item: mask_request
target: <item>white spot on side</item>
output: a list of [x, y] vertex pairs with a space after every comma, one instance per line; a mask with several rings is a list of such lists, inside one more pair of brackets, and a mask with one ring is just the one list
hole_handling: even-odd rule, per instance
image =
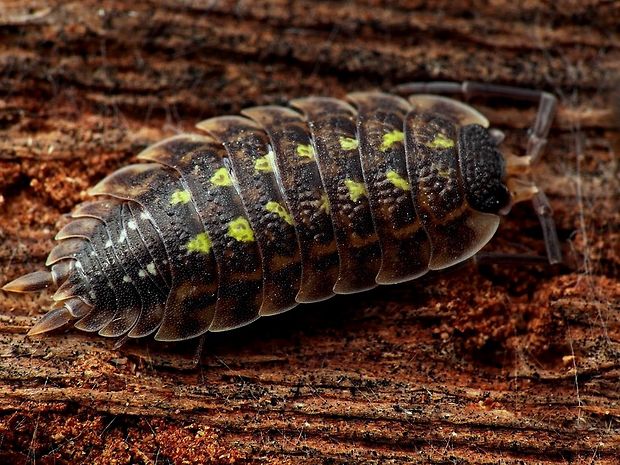
[[127, 225], [130, 229], [135, 230], [137, 229], [137, 225], [135, 221], [133, 220], [129, 220], [127, 224]]
[[95, 301], [96, 299], [96, 295], [93, 290], [89, 291], [89, 295], [92, 300]]
[[147, 221], [151, 220], [151, 218], [150, 214], [144, 211], [140, 213], [140, 218], [143, 220]]
[[128, 275], [124, 275], [123, 278], [123, 282], [127, 283], [131, 283], [132, 281], [131, 279]]
[[147, 274], [145, 270], [141, 269], [140, 269], [138, 273], [139, 277], [144, 278], [148, 275]]
[[82, 266], [82, 262], [81, 262], [78, 260], [76, 260], [75, 263], [75, 269], [79, 271], [80, 273], [85, 274], [84, 271], [84, 267]]
[[157, 274], [155, 266], [156, 265], [152, 262], [147, 265], [147, 270], [151, 275], [155, 275]]
[[125, 229], [123, 229], [120, 234], [118, 241], [119, 244], [123, 243], [127, 238], [127, 233]]
[[104, 246], [106, 249], [112, 247], [113, 245], [111, 240], [108, 240], [105, 244]]

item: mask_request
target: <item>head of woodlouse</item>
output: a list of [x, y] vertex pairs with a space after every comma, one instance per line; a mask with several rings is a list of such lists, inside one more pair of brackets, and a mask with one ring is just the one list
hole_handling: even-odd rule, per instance
[[506, 165], [504, 157], [498, 149], [498, 138], [486, 128], [477, 124], [471, 124], [461, 128], [459, 136], [459, 161], [467, 199], [471, 207], [481, 212], [496, 214], [505, 213], [511, 203], [511, 193], [506, 183]]
[[459, 136], [460, 147], [459, 158], [467, 200], [472, 207], [481, 212], [506, 216], [517, 202], [531, 201], [541, 224], [549, 263], [560, 263], [562, 256], [550, 204], [544, 193], [531, 179], [531, 169], [546, 141], [540, 140], [533, 151], [528, 146], [528, 155], [522, 156], [501, 152], [498, 147], [503, 139], [503, 133], [475, 124], [462, 126]]

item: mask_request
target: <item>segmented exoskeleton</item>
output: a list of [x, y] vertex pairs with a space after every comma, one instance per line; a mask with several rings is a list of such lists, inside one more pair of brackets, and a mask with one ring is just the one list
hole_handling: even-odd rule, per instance
[[[395, 94], [368, 92], [349, 94], [346, 100], [312, 97], [290, 101], [291, 107], [267, 106], [245, 109], [240, 116], [213, 117], [196, 125], [201, 133], [176, 135], [149, 147], [138, 156], [142, 163], [130, 165], [111, 174], [89, 191], [95, 199], [80, 205], [72, 213], [73, 220], [55, 236], [59, 243], [51, 252], [46, 263], [52, 270], [34, 272], [5, 285], [5, 291], [26, 292], [56, 286], [54, 307], [28, 333], [44, 333], [77, 319], [76, 328], [113, 337], [142, 337], [154, 333], [155, 339], [167, 341], [191, 339], [210, 331], [224, 331], [248, 324], [259, 317], [283, 312], [300, 303], [321, 301], [334, 295], [364, 291], [380, 284], [399, 283], [460, 262], [474, 256], [494, 235], [501, 217], [514, 203], [532, 198], [542, 222], [550, 262], [560, 261], [560, 252], [547, 201], [534, 184], [523, 179], [542, 149], [555, 110], [555, 98], [543, 92], [473, 83], [413, 83], [398, 87]], [[526, 156], [500, 155], [501, 132], [489, 129], [489, 121], [470, 106], [436, 94], [490, 95], [539, 101], [539, 113], [530, 135]]]

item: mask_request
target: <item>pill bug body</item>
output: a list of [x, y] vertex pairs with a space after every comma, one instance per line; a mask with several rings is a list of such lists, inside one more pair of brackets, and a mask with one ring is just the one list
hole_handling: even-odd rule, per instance
[[55, 285], [54, 306], [35, 326], [29, 334], [47, 332], [75, 319], [77, 328], [111, 337], [141, 337], [154, 334], [155, 339], [166, 341], [183, 340], [248, 324], [261, 316], [277, 314], [297, 305], [417, 278], [430, 270], [444, 269], [471, 257], [489, 241], [498, 227], [500, 216], [517, 200], [514, 188], [509, 192], [505, 158], [499, 153], [497, 136], [489, 130], [489, 121], [473, 108], [455, 100], [428, 94], [413, 94], [406, 99], [387, 93], [365, 92], [347, 95], [347, 100], [313, 97], [290, 101], [290, 107], [267, 106], [245, 109], [240, 116], [223, 116], [198, 123], [199, 132], [176, 135], [146, 148], [139, 156], [140, 162], [117, 170], [90, 190], [94, 199], [79, 205], [72, 213], [72, 220], [55, 237], [59, 241], [46, 260], [51, 271], [34, 272], [4, 286], [7, 291], [28, 292]]

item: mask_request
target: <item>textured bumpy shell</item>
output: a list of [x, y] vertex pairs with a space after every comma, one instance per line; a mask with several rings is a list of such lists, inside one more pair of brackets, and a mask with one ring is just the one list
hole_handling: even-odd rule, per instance
[[77, 318], [76, 328], [109, 336], [142, 337], [154, 333], [157, 340], [181, 340], [196, 337], [208, 331], [224, 331], [250, 323], [261, 316], [281, 313], [300, 303], [321, 301], [339, 293], [361, 292], [375, 286], [412, 280], [431, 270], [442, 269], [469, 258], [489, 241], [497, 227], [506, 192], [502, 183], [503, 161], [488, 133], [488, 120], [477, 111], [455, 100], [429, 95], [413, 95], [407, 100], [389, 94], [369, 92], [349, 94], [346, 101], [328, 98], [308, 98], [291, 101], [291, 108], [272, 106], [245, 109], [242, 116], [224, 116], [200, 122], [198, 134], [181, 134], [148, 147], [139, 156], [141, 163], [122, 168], [101, 181], [89, 193], [96, 198], [79, 206], [72, 214], [73, 220], [56, 235], [59, 242], [46, 261], [52, 273], [38, 272], [23, 278], [22, 289], [59, 286], [53, 297], [56, 306], [35, 327], [33, 333], [51, 330]]

